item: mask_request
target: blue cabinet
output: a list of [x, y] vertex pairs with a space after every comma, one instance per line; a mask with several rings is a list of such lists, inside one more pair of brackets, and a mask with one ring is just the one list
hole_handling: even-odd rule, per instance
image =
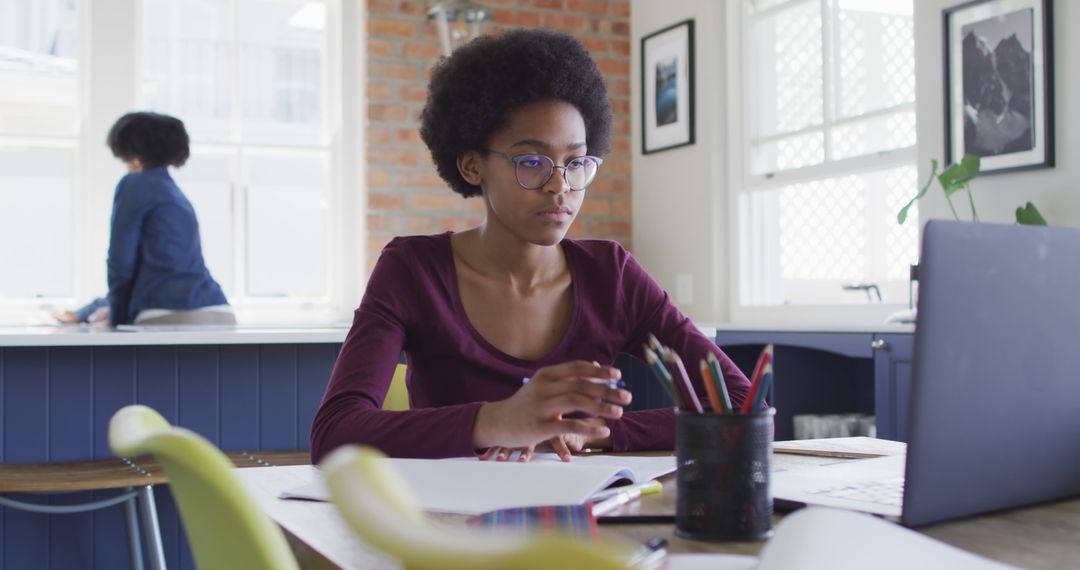
[[878, 438], [903, 440], [906, 429], [907, 390], [910, 382], [910, 367], [913, 344], [910, 333], [840, 332], [744, 331], [722, 330], [717, 333], [716, 342], [746, 375], [750, 376], [760, 350], [768, 343], [774, 344], [774, 382], [767, 399], [777, 410], [775, 436], [777, 440], [790, 439], [794, 436], [792, 416], [804, 414], [862, 413], [875, 415]]

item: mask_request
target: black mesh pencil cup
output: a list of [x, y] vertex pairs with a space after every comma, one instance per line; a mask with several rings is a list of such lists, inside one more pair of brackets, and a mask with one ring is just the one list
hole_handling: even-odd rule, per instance
[[676, 450], [678, 463], [677, 488], [676, 534], [684, 538], [715, 541], [762, 540], [771, 535], [773, 507], [769, 484], [770, 462], [774, 409], [770, 408], [748, 414], [695, 414], [680, 410], [677, 414]]

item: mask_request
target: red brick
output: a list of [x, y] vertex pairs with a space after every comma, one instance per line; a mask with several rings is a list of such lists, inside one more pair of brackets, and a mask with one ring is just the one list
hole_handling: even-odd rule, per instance
[[618, 55], [629, 57], [631, 54], [631, 49], [630, 42], [626, 40], [611, 40], [610, 43], [612, 52]]
[[580, 212], [580, 216], [592, 217], [593, 216], [609, 216], [611, 213], [611, 201], [603, 197], [591, 197], [587, 196], [582, 205]]
[[611, 207], [612, 215], [616, 217], [628, 220], [632, 218], [632, 201], [628, 199], [618, 200], [613, 199], [611, 202]]
[[404, 188], [447, 189], [446, 192], [450, 194], [447, 183], [435, 173], [433, 168], [423, 173], [414, 172], [402, 173], [400, 180], [400, 185]]
[[413, 15], [426, 14], [429, 7], [423, 2], [415, 0], [399, 0], [396, 13], [401, 14]]
[[395, 142], [398, 144], [416, 146], [424, 146], [424, 144], [420, 137], [418, 130], [414, 128], [408, 129], [397, 129], [394, 134]]
[[438, 218], [431, 216], [401, 215], [368, 215], [367, 221], [369, 231], [378, 232], [385, 231], [399, 235], [408, 234], [421, 234], [434, 233], [440, 230], [442, 226]]
[[378, 62], [369, 62], [367, 68], [368, 76], [382, 80], [391, 78], [405, 80], [416, 80], [418, 77], [418, 65], [410, 63], [393, 63], [380, 61]]
[[393, 121], [398, 122], [406, 120], [408, 116], [408, 109], [404, 105], [382, 104], [368, 104], [368, 118], [372, 121]]
[[558, 10], [562, 10], [564, 6], [563, 0], [522, 0], [521, 4], [528, 6], [530, 5], [539, 8]]
[[367, 184], [368, 188], [388, 188], [391, 184], [391, 177], [390, 173], [386, 171], [369, 168], [366, 174]]
[[393, 10], [393, 0], [367, 0], [367, 9], [369, 13], [391, 13]]
[[630, 32], [630, 26], [629, 22], [625, 21], [617, 21], [611, 23], [611, 33], [616, 35], [629, 36]]
[[615, 99], [611, 101], [612, 112], [617, 116], [629, 114], [631, 107], [631, 102], [627, 99]]
[[417, 156], [415, 152], [411, 150], [405, 150], [377, 147], [369, 147], [367, 150], [367, 158], [370, 166], [385, 166], [389, 165], [410, 166], [417, 164]]
[[540, 13], [533, 11], [518, 11], [515, 16], [513, 22], [516, 25], [522, 27], [531, 27], [529, 28], [539, 27], [541, 22]]
[[418, 22], [409, 20], [399, 20], [369, 19], [368, 33], [372, 36], [415, 37], [418, 35]]
[[567, 0], [567, 10], [573, 12], [582, 12], [595, 15], [604, 16], [608, 14], [609, 10], [609, 0]]
[[367, 46], [367, 53], [368, 57], [384, 57], [393, 55], [393, 43], [387, 40], [369, 39]]
[[616, 196], [629, 197], [630, 193], [630, 182], [623, 180], [618, 180], [610, 178], [602, 177], [594, 181], [590, 186], [588, 192], [593, 196]]
[[624, 155], [629, 153], [631, 149], [631, 140], [629, 136], [622, 135], [612, 136], [611, 151], [614, 154], [622, 154]]
[[627, 118], [621, 119], [616, 119], [613, 123], [613, 132], [617, 134], [629, 134], [631, 131], [631, 124], [628, 116]]
[[631, 236], [631, 225], [629, 221], [606, 220], [591, 220], [586, 222], [586, 230], [589, 236], [599, 238], [611, 239], [615, 237]]
[[596, 58], [596, 62], [599, 69], [606, 77], [617, 76], [628, 76], [630, 71], [629, 67], [630, 61], [626, 59]]
[[366, 132], [367, 144], [376, 146], [379, 145], [388, 145], [390, 141], [390, 130], [385, 128], [371, 128], [369, 127]]
[[605, 78], [610, 96], [615, 97], [630, 97], [630, 82], [628, 79], [610, 78]]
[[394, 194], [382, 192], [368, 192], [368, 206], [370, 210], [387, 210], [400, 211], [404, 210], [405, 200], [400, 194]]
[[556, 13], [548, 13], [543, 15], [542, 26], [545, 28], [565, 31], [570, 32], [584, 32], [587, 28], [587, 20], [581, 16]]
[[367, 91], [366, 96], [369, 101], [386, 101], [391, 100], [393, 96], [391, 87], [385, 84], [369, 83], [366, 90]]
[[448, 192], [440, 195], [423, 194], [413, 195], [410, 199], [410, 208], [414, 210], [428, 210], [441, 212], [456, 211], [460, 209], [463, 204], [464, 199], [457, 195]]
[[610, 2], [611, 14], [618, 18], [629, 18], [631, 14], [631, 6], [628, 1], [622, 0], [624, 1], [618, 1]]
[[402, 49], [402, 55], [407, 58], [428, 60], [437, 58], [442, 51], [436, 44], [425, 43], [409, 42], [404, 45]]
[[585, 36], [578, 39], [595, 58], [598, 55], [606, 55], [609, 48], [609, 41], [604, 39]]
[[400, 95], [403, 100], [413, 102], [422, 102], [426, 101], [427, 95], [427, 91], [426, 86], [403, 86], [400, 91]]

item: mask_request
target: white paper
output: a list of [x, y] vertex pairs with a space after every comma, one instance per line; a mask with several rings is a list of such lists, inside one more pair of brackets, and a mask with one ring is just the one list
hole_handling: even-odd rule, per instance
[[[512, 462], [480, 461], [474, 458], [459, 458], [436, 460], [390, 458], [386, 459], [401, 476], [416, 498], [421, 508], [428, 511], [468, 514], [477, 514], [505, 508], [553, 505], [583, 504], [595, 493], [622, 479], [632, 482], [643, 482], [676, 471], [676, 459], [672, 456], [650, 457], [597, 455], [576, 457], [570, 462], [562, 462], [555, 454], [539, 454], [529, 462]], [[320, 472], [309, 483], [282, 493], [281, 498], [327, 501], [331, 498]]]
[[832, 570], [862, 570], [868, 568], [879, 570], [907, 570], [913, 568], [948, 568], [952, 570], [1000, 570], [1012, 567], [975, 555], [874, 516], [842, 510], [811, 506], [787, 516], [777, 525], [774, 537], [767, 542], [760, 555], [759, 570], [779, 570], [791, 568], [828, 568]]
[[774, 453], [787, 453], [813, 455], [844, 458], [863, 458], [906, 454], [906, 444], [902, 442], [866, 437], [845, 437], [843, 438], [834, 438], [780, 441], [774, 442], [772, 446]]

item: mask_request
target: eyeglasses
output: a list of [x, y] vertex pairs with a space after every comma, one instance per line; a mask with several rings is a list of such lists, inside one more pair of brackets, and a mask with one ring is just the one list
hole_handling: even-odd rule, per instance
[[537, 189], [545, 186], [552, 176], [556, 168], [562, 169], [564, 179], [571, 190], [576, 191], [583, 191], [594, 179], [603, 160], [597, 157], [587, 155], [574, 158], [567, 162], [566, 166], [556, 166], [551, 158], [542, 154], [524, 154], [512, 156], [490, 149], [483, 150], [497, 155], [514, 163], [517, 182], [525, 189]]

